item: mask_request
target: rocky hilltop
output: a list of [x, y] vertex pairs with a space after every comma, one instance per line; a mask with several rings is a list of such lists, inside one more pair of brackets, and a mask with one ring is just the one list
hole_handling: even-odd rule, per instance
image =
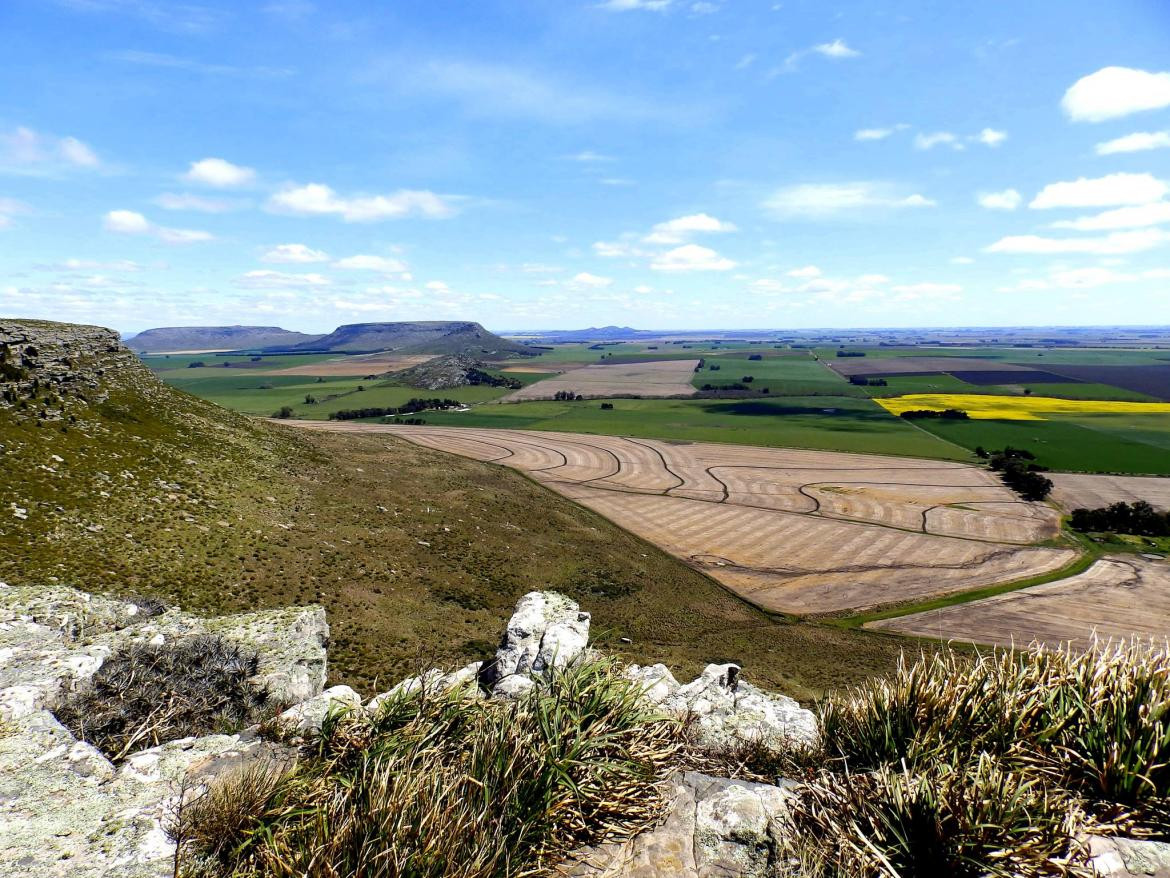
[[290, 331], [279, 327], [234, 325], [230, 326], [187, 327], [167, 327], [147, 329], [125, 340], [125, 344], [137, 352], [154, 353], [159, 352], [245, 350], [274, 346], [289, 347], [303, 343], [311, 343], [322, 336]]
[[[286, 771], [313, 754], [328, 717], [378, 716], [413, 700], [439, 697], [509, 702], [550, 684], [558, 671], [597, 657], [589, 645], [590, 616], [569, 599], [550, 591], [529, 593], [518, 603], [491, 664], [474, 663], [456, 671], [430, 670], [366, 699], [346, 685], [324, 689], [328, 627], [320, 607], [296, 608], [205, 619], [147, 603], [98, 597], [67, 588], [11, 587], [0, 584], [0, 820], [0, 863], [6, 876], [89, 878], [166, 878], [190, 869], [181, 815], [224, 784], [259, 767]], [[785, 858], [787, 815], [801, 784], [792, 780], [752, 781], [688, 770], [683, 762], [663, 779], [659, 816], [644, 831], [573, 851], [560, 865], [558, 874], [590, 878], [757, 878], [795, 874]], [[177, 737], [112, 758], [62, 724], [70, 699], [91, 686], [105, 664], [129, 649], [175, 650], [199, 635], [223, 638], [255, 653], [250, 679], [284, 709], [262, 724], [195, 737]], [[741, 744], [777, 748], [814, 744], [820, 734], [816, 717], [790, 699], [754, 688], [735, 664], [709, 665], [695, 681], [681, 686], [665, 666], [628, 666], [625, 672], [649, 707], [687, 723], [692, 741], [708, 752], [732, 752]], [[1091, 838], [1087, 875], [1168, 875], [1170, 845], [1123, 839]]]
[[317, 351], [347, 353], [369, 353], [383, 351], [392, 351], [402, 353], [429, 353], [445, 355], [464, 355], [472, 357], [531, 355], [525, 346], [502, 338], [490, 332], [478, 323], [466, 321], [415, 321], [411, 322], [366, 323], [342, 325], [329, 334], [313, 341], [301, 343], [284, 349], [295, 351]]

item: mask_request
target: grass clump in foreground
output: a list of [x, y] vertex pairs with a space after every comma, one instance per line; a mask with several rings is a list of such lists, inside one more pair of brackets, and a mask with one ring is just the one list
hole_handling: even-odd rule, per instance
[[992, 653], [972, 661], [952, 653], [939, 653], [899, 667], [895, 674], [830, 698], [822, 708], [822, 749], [789, 817], [788, 833], [807, 875], [828, 878], [839, 876], [1034, 876], [1089, 875], [1082, 838], [1085, 833], [1170, 837], [1170, 652], [1136, 644], [1097, 644], [1084, 653], [1035, 647], [1027, 651]]
[[184, 809], [172, 832], [180, 842], [188, 876], [363, 876], [474, 877], [528, 875], [552, 864], [575, 845], [632, 834], [656, 820], [664, 806], [658, 789], [677, 750], [678, 726], [653, 712], [613, 660], [584, 662], [556, 673], [547, 687], [511, 703], [470, 697], [466, 692], [413, 692], [391, 697], [372, 716], [358, 710], [328, 717], [319, 736], [306, 746], [296, 767], [279, 775], [255, 769], [223, 781]]
[[185, 737], [237, 730], [258, 721], [268, 701], [267, 693], [250, 682], [258, 668], [258, 655], [215, 635], [201, 635], [162, 645], [136, 643], [123, 647], [105, 661], [90, 682], [69, 697], [54, 711], [59, 721], [79, 738], [88, 741], [117, 763], [134, 751]]

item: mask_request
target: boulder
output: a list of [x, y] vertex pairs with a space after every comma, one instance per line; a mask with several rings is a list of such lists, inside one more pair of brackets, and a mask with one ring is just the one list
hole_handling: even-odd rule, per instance
[[418, 676], [406, 678], [387, 691], [374, 696], [366, 703], [365, 708], [370, 713], [376, 713], [387, 699], [417, 692], [438, 693], [457, 689], [472, 697], [478, 697], [480, 693], [478, 681], [483, 662], [474, 662], [448, 674], [437, 668], [431, 669]]
[[1088, 839], [1090, 862], [1095, 874], [1104, 878], [1127, 878], [1139, 876], [1143, 878], [1170, 878], [1170, 843], [1122, 838], [1107, 838], [1095, 836]]
[[499, 684], [511, 677], [539, 678], [575, 661], [585, 652], [588, 644], [590, 614], [581, 611], [577, 603], [556, 592], [530, 592], [520, 600], [509, 622], [494, 661], [484, 672], [484, 681], [494, 694], [505, 695], [528, 690], [528, 685], [512, 682], [499, 689]]
[[347, 685], [338, 685], [325, 690], [319, 694], [284, 711], [277, 718], [277, 722], [287, 730], [305, 736], [318, 734], [326, 718], [330, 713], [360, 708], [362, 703], [360, 695]]

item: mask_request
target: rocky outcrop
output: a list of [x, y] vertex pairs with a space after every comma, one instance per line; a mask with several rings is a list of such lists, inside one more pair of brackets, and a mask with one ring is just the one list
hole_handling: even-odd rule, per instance
[[165, 831], [182, 796], [196, 795], [214, 776], [260, 759], [287, 761], [291, 754], [257, 736], [256, 730], [176, 740], [132, 753], [118, 766], [91, 745], [74, 737], [52, 714], [55, 704], [94, 675], [109, 655], [129, 643], [161, 644], [199, 634], [216, 634], [258, 653], [259, 663], [252, 682], [278, 702], [298, 702], [319, 695], [325, 679], [328, 629], [320, 607], [291, 608], [209, 619], [138, 603], [96, 596], [65, 587], [0, 587], [0, 827], [0, 875], [45, 878], [161, 878], [172, 874], [174, 845]]
[[588, 644], [590, 614], [581, 611], [577, 603], [555, 592], [530, 592], [520, 600], [509, 622], [494, 661], [484, 672], [484, 683], [497, 695], [503, 697], [515, 696], [529, 690], [538, 679], [577, 660], [584, 652]]

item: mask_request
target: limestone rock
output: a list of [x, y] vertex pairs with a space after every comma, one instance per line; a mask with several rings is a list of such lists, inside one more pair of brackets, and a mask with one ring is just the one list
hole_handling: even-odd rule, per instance
[[574, 878], [741, 878], [758, 878], [778, 874], [780, 820], [787, 807], [790, 788], [710, 777], [693, 771], [675, 777], [668, 792], [669, 808], [660, 825], [627, 841], [599, 845], [577, 853], [560, 871]]
[[371, 713], [376, 713], [385, 701], [402, 694], [409, 694], [421, 691], [435, 693], [458, 689], [473, 697], [479, 695], [478, 679], [482, 666], [482, 662], [473, 662], [453, 672], [445, 673], [440, 669], [433, 668], [418, 676], [406, 678], [386, 692], [380, 693], [369, 700], [364, 707]]
[[1091, 862], [1095, 874], [1105, 878], [1127, 878], [1139, 876], [1143, 878], [1170, 878], [1170, 843], [1120, 838], [1090, 837], [1089, 841]]
[[[530, 592], [520, 600], [508, 624], [493, 665], [487, 669], [485, 682], [494, 690], [499, 683], [514, 675], [526, 677], [539, 677], [575, 661], [585, 650], [588, 644], [590, 614], [581, 611], [577, 603], [555, 592]], [[516, 688], [527, 689], [525, 685], [513, 683], [501, 690], [501, 694]]]
[[282, 726], [305, 735], [319, 733], [326, 717], [333, 711], [352, 710], [361, 707], [361, 696], [347, 685], [338, 685], [325, 690], [318, 695], [286, 710], [279, 715], [277, 719]]
[[691, 683], [672, 689], [670, 681], [660, 676], [646, 696], [652, 698], [665, 694], [658, 703], [665, 709], [692, 723], [699, 743], [712, 749], [727, 748], [743, 742], [759, 742], [774, 748], [790, 745], [814, 745], [819, 734], [816, 716], [792, 699], [782, 695], [764, 692], [743, 680], [738, 666], [733, 664], [711, 664]]

